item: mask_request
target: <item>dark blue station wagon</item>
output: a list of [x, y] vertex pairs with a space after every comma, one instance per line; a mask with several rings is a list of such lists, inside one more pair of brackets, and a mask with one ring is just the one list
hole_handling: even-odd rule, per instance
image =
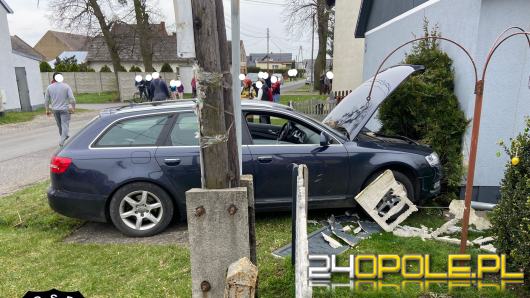
[[[431, 149], [404, 138], [383, 136], [369, 130], [365, 126], [385, 98], [407, 77], [422, 67], [402, 65], [388, 69], [379, 75], [370, 100], [366, 99], [370, 83], [365, 83], [337, 105], [322, 123], [299, 113], [286, 106], [253, 100], [242, 101], [242, 140], [243, 172], [254, 176], [256, 208], [260, 211], [289, 210], [291, 206], [291, 168], [293, 163], [307, 165], [309, 169], [310, 208], [338, 208], [354, 206], [354, 197], [384, 170], [390, 169], [413, 201], [425, 200], [439, 193], [441, 173], [438, 157]], [[51, 186], [48, 192], [49, 204], [57, 212], [67, 216], [93, 221], [112, 222], [122, 233], [132, 236], [151, 236], [165, 229], [173, 218], [185, 220], [185, 191], [200, 186], [200, 174], [197, 118], [194, 111], [196, 104], [193, 100], [131, 106], [105, 110], [55, 154], [51, 162]]]

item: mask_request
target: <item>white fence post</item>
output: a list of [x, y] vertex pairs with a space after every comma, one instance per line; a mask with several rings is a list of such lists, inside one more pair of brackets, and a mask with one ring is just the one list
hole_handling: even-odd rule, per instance
[[306, 165], [298, 165], [297, 190], [297, 204], [292, 208], [297, 208], [296, 213], [296, 220], [295, 271], [295, 298], [306, 298], [312, 296], [312, 290], [309, 285], [308, 270], [309, 266], [308, 251], [307, 224], [308, 200], [308, 169]]

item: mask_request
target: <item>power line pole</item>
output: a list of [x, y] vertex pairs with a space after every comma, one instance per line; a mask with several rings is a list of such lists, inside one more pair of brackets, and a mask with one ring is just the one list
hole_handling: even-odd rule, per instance
[[192, 8], [196, 57], [199, 68], [197, 72], [198, 88], [199, 114], [202, 187], [208, 189], [219, 189], [237, 186], [239, 182], [239, 167], [232, 100], [230, 87], [224, 88], [225, 84], [218, 81], [229, 83], [230, 75], [228, 64], [228, 49], [222, 1], [208, 0], [191, 0]]
[[236, 130], [238, 155], [239, 157], [239, 174], [242, 175], [242, 137], [241, 114], [241, 99], [239, 75], [241, 71], [240, 66], [241, 62], [240, 43], [240, 0], [232, 0], [231, 5], [232, 49], [232, 88], [234, 111], [234, 118]]
[[[269, 46], [270, 35], [269, 32], [269, 28], [267, 28], [267, 57], [270, 53]], [[270, 57], [268, 57], [267, 60], [267, 72], [269, 72], [269, 65]]]
[[311, 59], [311, 84], [314, 89], [314, 69], [315, 65], [314, 60], [314, 45], [315, 27], [315, 14], [313, 14], [312, 21], [312, 40]]

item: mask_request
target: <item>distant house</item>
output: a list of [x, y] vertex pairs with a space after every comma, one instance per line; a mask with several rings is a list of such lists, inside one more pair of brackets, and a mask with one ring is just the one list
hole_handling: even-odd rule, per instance
[[292, 68], [294, 62], [292, 53], [251, 53], [247, 59], [247, 65], [249, 66], [258, 67], [262, 69], [267, 69], [267, 66], [271, 70], [283, 70]]
[[16, 36], [12, 37], [9, 34], [9, 29], [7, 19], [7, 14], [12, 14], [13, 10], [8, 5], [5, 0], [0, 0], [0, 94], [3, 110], [17, 110], [30, 111], [36, 107], [42, 106], [44, 101], [43, 98], [42, 85], [39, 67], [39, 62], [42, 57], [37, 53], [26, 43]]
[[[415, 37], [423, 35], [424, 18], [428, 20], [432, 26], [437, 25], [442, 36], [453, 39], [463, 45], [481, 68], [491, 46], [501, 32], [510, 26], [519, 26], [529, 31], [530, 1], [518, 0], [493, 1], [487, 0], [399, 0], [363, 0], [355, 34], [357, 38], [365, 38], [365, 47], [363, 71], [364, 80], [372, 77], [384, 57], [397, 47]], [[530, 115], [530, 87], [529, 82], [530, 64], [529, 60], [530, 50], [525, 38], [514, 38], [501, 45], [489, 65], [486, 81], [474, 184], [473, 199], [484, 202], [496, 202], [499, 197], [499, 186], [508, 157], [497, 158], [496, 154], [500, 149], [497, 143], [499, 139], [508, 140], [523, 130], [525, 117]], [[441, 41], [440, 46], [453, 60], [455, 79], [454, 89], [467, 119], [472, 119], [475, 103], [475, 83], [473, 69], [468, 58], [459, 48], [447, 42]], [[411, 47], [405, 47], [394, 54], [387, 62], [386, 66], [400, 63]], [[471, 125], [463, 141], [464, 147], [464, 159], [468, 158]]]
[[84, 35], [75, 34], [55, 31], [49, 30], [45, 34], [37, 43], [34, 48], [38, 52], [44, 57], [43, 61], [49, 61], [53, 60], [57, 57], [62, 53], [66, 51], [86, 51], [87, 45], [90, 38]]
[[[168, 63], [175, 71], [179, 72], [179, 67], [190, 67], [191, 60], [178, 57], [177, 49], [177, 41], [176, 34], [168, 34], [164, 21], [163, 23], [150, 25], [150, 31], [153, 54], [153, 67], [159, 71], [164, 63]], [[128, 71], [133, 65], [143, 70], [144, 66], [140, 46], [140, 39], [134, 24], [115, 24], [111, 30], [111, 32], [116, 39], [118, 51], [123, 67]], [[93, 38], [90, 42], [88, 48], [87, 62], [88, 66], [98, 71], [105, 65], [113, 69], [110, 53], [102, 35]]]

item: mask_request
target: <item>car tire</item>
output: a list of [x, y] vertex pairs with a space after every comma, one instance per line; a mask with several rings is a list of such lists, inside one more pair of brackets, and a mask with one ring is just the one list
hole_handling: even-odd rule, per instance
[[[397, 182], [405, 187], [407, 193], [407, 197], [414, 203], [418, 203], [417, 195], [412, 182], [408, 176], [398, 171], [392, 170], [393, 175]], [[374, 174], [367, 180], [367, 181], [364, 187], [368, 186], [371, 183], [385, 171], [381, 171]]]
[[173, 202], [167, 193], [160, 187], [151, 183], [141, 182], [134, 182], [126, 185], [120, 188], [112, 197], [109, 207], [109, 213], [113, 224], [120, 232], [128, 236], [135, 237], [146, 237], [155, 235], [165, 230], [172, 220], [174, 209]]

